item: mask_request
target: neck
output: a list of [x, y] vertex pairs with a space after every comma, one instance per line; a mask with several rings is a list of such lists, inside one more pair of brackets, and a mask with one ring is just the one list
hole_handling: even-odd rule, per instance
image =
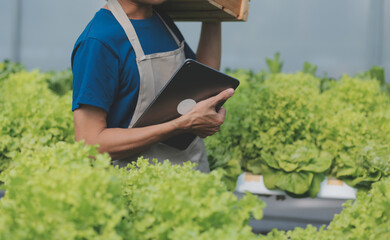
[[[153, 14], [153, 10], [152, 5], [148, 4], [139, 3], [138, 1], [134, 0], [118, 0], [118, 1], [122, 7], [127, 16], [131, 19], [143, 19], [150, 18]], [[108, 9], [107, 4], [104, 8]]]

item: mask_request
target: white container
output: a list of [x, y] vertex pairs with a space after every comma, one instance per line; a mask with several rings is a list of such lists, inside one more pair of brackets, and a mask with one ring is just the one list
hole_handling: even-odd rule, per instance
[[284, 191], [278, 190], [269, 190], [269, 189], [265, 187], [264, 182], [262, 175], [254, 175], [250, 173], [246, 172], [245, 172], [239, 176], [237, 182], [236, 191], [239, 192], [243, 193], [248, 192], [255, 194], [266, 195], [286, 195]]
[[337, 178], [326, 177], [324, 181], [321, 183], [321, 187], [320, 191], [317, 195], [318, 198], [339, 199], [355, 199], [356, 197], [357, 189], [351, 187], [344, 182], [344, 181], [336, 179]]
[[[320, 191], [316, 197], [326, 199], [355, 199], [356, 197], [357, 189], [351, 187], [347, 185], [344, 181], [333, 178], [326, 177], [324, 181], [321, 183], [321, 187]], [[240, 193], [250, 192], [250, 193], [262, 195], [286, 195], [285, 191], [277, 190], [271, 190], [266, 188], [262, 175], [254, 175], [247, 172], [243, 172], [238, 178], [237, 182], [236, 191]]]

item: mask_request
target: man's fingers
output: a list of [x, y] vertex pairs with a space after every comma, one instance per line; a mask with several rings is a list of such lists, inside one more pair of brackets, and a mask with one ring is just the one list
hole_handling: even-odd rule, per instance
[[210, 98], [210, 100], [212, 104], [211, 106], [215, 107], [218, 103], [225, 101], [231, 97], [234, 93], [234, 89], [232, 88], [230, 88], [223, 91], [217, 95], [213, 97]]

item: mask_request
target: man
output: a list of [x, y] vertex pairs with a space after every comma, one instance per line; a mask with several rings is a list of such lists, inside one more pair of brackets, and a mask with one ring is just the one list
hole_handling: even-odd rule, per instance
[[[165, 0], [109, 0], [107, 6], [97, 12], [77, 41], [72, 56], [73, 83], [74, 89], [72, 110], [74, 111], [75, 135], [77, 141], [84, 140], [88, 144], [99, 144], [99, 151], [109, 153], [113, 159], [113, 163], [122, 167], [135, 160], [140, 156], [151, 159], [156, 158], [160, 161], [168, 159], [176, 165], [188, 160], [198, 164], [197, 169], [204, 172], [209, 171], [204, 144], [202, 139], [217, 132], [225, 117], [225, 111], [222, 107], [217, 113], [214, 107], [219, 103], [228, 99], [234, 93], [233, 89], [225, 90], [216, 96], [200, 102], [188, 113], [174, 120], [161, 124], [140, 128], [132, 128], [132, 126], [145, 110], [157, 94], [186, 58], [196, 58], [194, 54], [185, 42], [179, 31], [171, 19], [158, 13], [153, 9], [154, 5], [160, 4]], [[221, 22], [208, 22], [202, 24], [201, 35], [196, 57], [198, 61], [216, 69], [220, 68], [221, 46]], [[188, 148], [182, 151], [166, 145], [160, 142], [170, 137], [184, 132], [190, 132], [199, 136], [192, 142]]]

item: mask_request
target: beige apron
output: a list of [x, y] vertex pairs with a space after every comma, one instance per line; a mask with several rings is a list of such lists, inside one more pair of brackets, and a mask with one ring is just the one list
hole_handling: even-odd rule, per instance
[[[161, 19], [178, 45], [178, 49], [169, 52], [157, 53], [145, 55], [142, 48], [134, 28], [121, 6], [117, 0], [109, 0], [108, 5], [111, 11], [124, 30], [136, 54], [136, 60], [140, 77], [140, 85], [138, 99], [134, 114], [130, 123], [129, 128], [131, 128], [164, 86], [170, 78], [177, 70], [185, 60], [184, 45], [184, 41], [180, 42], [173, 32], [161, 17]], [[125, 167], [129, 163], [136, 160], [141, 156], [148, 158], [151, 163], [153, 158], [163, 161], [168, 159], [174, 164], [181, 164], [188, 161], [198, 164], [195, 169], [205, 172], [210, 172], [205, 148], [203, 140], [198, 137], [184, 150], [180, 150], [161, 143], [157, 143], [153, 145], [148, 149], [136, 155], [113, 161], [113, 164], [121, 167]]]

